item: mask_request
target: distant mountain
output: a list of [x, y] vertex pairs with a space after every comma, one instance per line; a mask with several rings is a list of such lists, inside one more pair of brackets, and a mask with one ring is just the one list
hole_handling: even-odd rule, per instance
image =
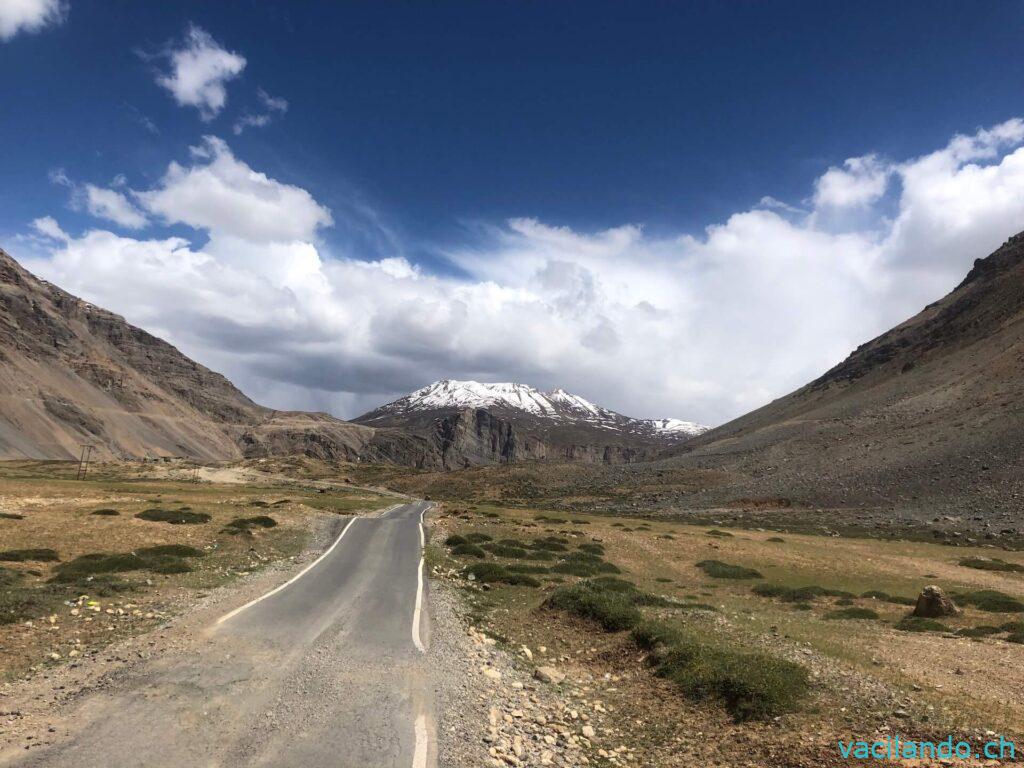
[[448, 468], [484, 463], [533, 459], [552, 459], [615, 463], [629, 462], [651, 457], [670, 446], [705, 431], [707, 427], [676, 419], [649, 420], [632, 418], [594, 404], [582, 397], [560, 389], [544, 392], [524, 384], [441, 380], [356, 418], [355, 423], [371, 426], [397, 428], [424, 437], [439, 446]]

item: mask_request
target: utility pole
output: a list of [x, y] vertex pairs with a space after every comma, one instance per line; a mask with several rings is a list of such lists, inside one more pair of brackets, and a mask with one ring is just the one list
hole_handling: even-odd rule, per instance
[[76, 479], [79, 480], [84, 480], [86, 477], [91, 454], [93, 447], [87, 444], [82, 446], [82, 451]]

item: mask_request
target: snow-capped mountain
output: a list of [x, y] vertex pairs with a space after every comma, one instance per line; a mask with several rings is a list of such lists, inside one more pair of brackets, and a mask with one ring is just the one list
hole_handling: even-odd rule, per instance
[[521, 414], [554, 424], [589, 426], [627, 434], [675, 439], [683, 439], [705, 432], [709, 427], [678, 419], [635, 419], [597, 405], [580, 396], [560, 389], [544, 392], [528, 385], [516, 383], [488, 383], [445, 379], [426, 386], [360, 417], [355, 421], [370, 425], [392, 424], [404, 417], [414, 417], [431, 412], [449, 412], [467, 409], [486, 409], [512, 416]]

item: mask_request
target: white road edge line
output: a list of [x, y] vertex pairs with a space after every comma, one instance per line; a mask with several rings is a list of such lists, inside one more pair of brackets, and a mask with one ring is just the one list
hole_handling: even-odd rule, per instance
[[417, 588], [412, 627], [412, 637], [415, 647], [422, 653], [426, 653], [426, 649], [420, 637], [420, 628], [423, 592], [423, 581], [425, 542], [424, 525], [423, 521], [426, 508], [421, 511], [419, 524], [420, 544], [420, 556], [417, 574]]
[[427, 764], [427, 757], [428, 739], [426, 717], [424, 714], [420, 714], [417, 718], [415, 725], [415, 746], [413, 758], [412, 768], [426, 768]]
[[349, 522], [335, 541], [322, 555], [291, 579], [263, 595], [231, 611], [216, 621], [217, 626], [251, 607], [279, 592], [295, 582], [316, 566], [334, 550], [348, 531], [359, 518], [354, 516]]

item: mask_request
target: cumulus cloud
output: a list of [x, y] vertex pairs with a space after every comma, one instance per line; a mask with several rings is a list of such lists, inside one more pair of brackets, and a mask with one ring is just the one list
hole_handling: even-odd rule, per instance
[[848, 158], [845, 162], [843, 168], [831, 167], [816, 181], [813, 202], [816, 207], [821, 208], [833, 207], [842, 208], [865, 206], [873, 203], [883, 196], [893, 169], [891, 165], [882, 161], [874, 153], [861, 157]]
[[216, 116], [225, 105], [227, 97], [225, 84], [240, 75], [247, 63], [243, 55], [227, 50], [214, 40], [210, 34], [196, 25], [190, 25], [187, 29], [182, 47], [166, 52], [170, 70], [157, 76], [157, 83], [168, 90], [179, 105], [198, 108], [202, 120], [209, 120]]
[[179, 223], [205, 230], [216, 236], [229, 236], [248, 241], [279, 241], [313, 240], [317, 228], [333, 223], [329, 209], [317, 203], [306, 190], [271, 179], [236, 158], [223, 140], [209, 136], [191, 150], [193, 163], [187, 167], [172, 161], [158, 188], [135, 194], [147, 210], [172, 224]]
[[[278, 407], [324, 408], [352, 416], [390, 397], [444, 376], [562, 386], [631, 415], [687, 418], [717, 424], [800, 386], [843, 358], [853, 347], [914, 313], [958, 283], [976, 257], [987, 254], [1024, 223], [1024, 125], [1011, 122], [961, 137], [922, 157], [882, 162], [888, 179], [884, 192], [835, 193], [843, 184], [813, 180], [812, 190], [830, 189], [807, 213], [757, 205], [693, 235], [655, 236], [632, 224], [586, 233], [525, 217], [481, 228], [472, 244], [443, 251], [462, 276], [434, 275], [399, 257], [363, 261], [357, 254], [327, 254], [315, 235], [332, 217], [308, 192], [253, 171], [220, 140], [206, 139], [186, 165], [173, 164], [156, 188], [135, 193], [140, 205], [153, 215], [197, 228], [209, 237], [201, 247], [182, 239], [138, 239], [98, 230], [53, 241], [50, 257], [29, 263], [41, 275], [168, 338], [202, 361], [228, 374], [252, 395]], [[822, 226], [822, 212], [842, 201], [862, 209], [863, 225], [838, 231]], [[839, 169], [855, 176], [878, 176], [867, 161]]]
[[20, 32], [37, 32], [49, 26], [61, 24], [67, 18], [68, 4], [62, 0], [0, 0], [0, 40], [7, 41]]
[[[52, 183], [66, 187], [71, 190], [70, 205], [72, 209], [87, 212], [94, 217], [115, 223], [124, 228], [135, 230], [140, 229], [148, 224], [147, 216], [135, 206], [125, 194], [115, 189], [100, 187], [90, 183], [80, 184], [71, 179], [63, 169], [55, 169], [50, 172], [49, 177]], [[115, 187], [126, 187], [126, 180], [120, 174], [111, 184]]]

